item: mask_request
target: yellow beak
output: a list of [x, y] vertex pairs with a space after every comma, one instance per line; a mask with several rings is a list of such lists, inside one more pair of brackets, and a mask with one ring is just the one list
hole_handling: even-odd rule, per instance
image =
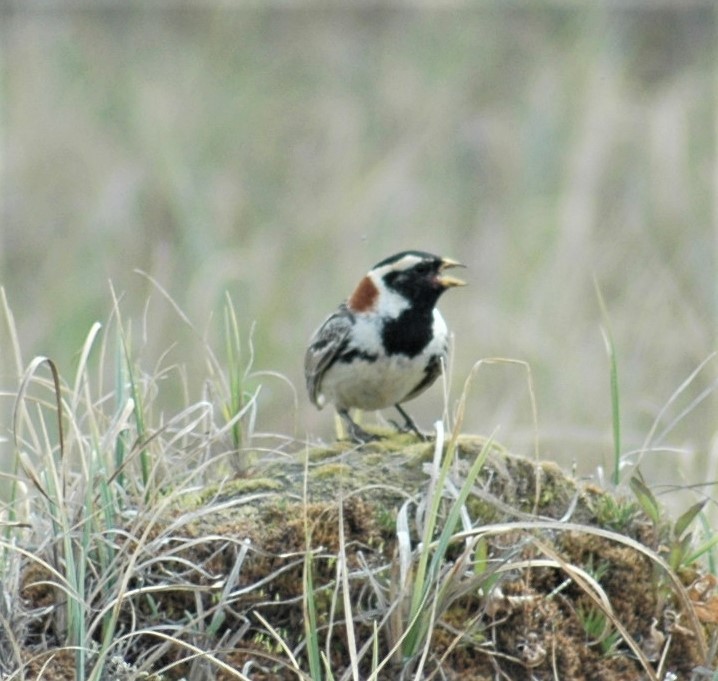
[[442, 274], [437, 278], [439, 283], [446, 288], [461, 286], [467, 285], [464, 281], [449, 275], [443, 275], [443, 270], [458, 267], [466, 267], [459, 262], [449, 258], [442, 258], [441, 270]]

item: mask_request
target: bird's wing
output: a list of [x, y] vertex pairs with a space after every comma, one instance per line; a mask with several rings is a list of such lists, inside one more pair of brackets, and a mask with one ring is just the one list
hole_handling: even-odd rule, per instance
[[447, 360], [447, 356], [445, 352], [443, 355], [432, 355], [429, 359], [424, 371], [424, 375], [421, 380], [400, 402], [408, 401], [416, 397], [430, 387], [441, 374], [444, 369], [445, 364]]
[[311, 339], [306, 353], [304, 366], [307, 389], [312, 403], [318, 406], [323, 406], [318, 403], [321, 382], [325, 372], [333, 363], [342, 349], [346, 347], [347, 341], [354, 324], [354, 316], [343, 304], [339, 310], [330, 316], [317, 330]]

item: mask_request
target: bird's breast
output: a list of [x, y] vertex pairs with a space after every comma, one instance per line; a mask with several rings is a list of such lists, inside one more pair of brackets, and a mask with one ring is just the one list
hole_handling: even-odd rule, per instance
[[446, 359], [448, 348], [447, 330], [443, 319], [438, 312], [433, 316], [430, 337], [417, 352], [408, 353], [396, 352], [386, 352], [380, 330], [376, 324], [358, 319], [352, 343], [332, 365], [324, 375], [320, 389], [325, 401], [333, 403], [339, 409], [359, 408], [365, 410], [377, 410], [386, 408], [402, 402], [409, 396], [415, 397], [418, 393], [414, 394], [418, 386], [422, 386], [420, 393], [434, 381], [436, 364]]

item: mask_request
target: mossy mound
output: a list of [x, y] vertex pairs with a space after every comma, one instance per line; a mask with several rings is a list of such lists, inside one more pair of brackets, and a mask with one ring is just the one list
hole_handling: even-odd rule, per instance
[[[351, 666], [346, 617], [350, 616], [358, 648], [369, 642], [357, 664], [362, 678], [370, 678], [376, 660], [388, 659], [375, 679], [413, 679], [418, 659], [407, 658], [398, 642], [407, 627], [406, 594], [398, 593], [399, 557], [397, 518], [404, 506], [415, 560], [409, 571], [415, 571], [435, 445], [399, 435], [358, 447], [342, 442], [256, 463], [248, 477], [174, 499], [169, 510], [132, 530], [144, 532], [146, 543], [135, 560], [136, 572], [127, 584], [139, 594], [127, 599], [120, 616], [123, 632], [143, 629], [124, 650], [123, 657], [133, 670], [161, 671], [161, 679], [191, 678], [203, 664], [212, 678], [284, 679], [309, 678], [306, 656], [307, 578], [311, 572], [319, 644], [336, 679]], [[635, 504], [569, 478], [555, 465], [514, 456], [494, 444], [464, 504], [463, 533], [450, 543], [437, 570], [437, 583], [457, 591], [431, 619], [422, 678], [481, 679], [635, 680], [652, 678], [645, 661], [658, 679], [668, 671], [687, 679], [696, 667], [706, 664], [706, 632], [676, 593], [676, 586], [647, 555], [661, 551], [668, 530], [651, 523]], [[440, 529], [473, 461], [487, 444], [481, 437], [461, 437], [437, 520]], [[594, 578], [613, 614], [644, 657], [644, 662], [598, 606], [576, 571]], [[151, 630], [165, 631], [222, 661], [226, 668], [189, 656], [186, 647], [158, 642]], [[337, 568], [340, 554], [346, 558], [351, 612], [346, 613]], [[48, 598], [48, 590], [33, 592], [36, 575], [26, 576], [26, 599]], [[614, 538], [627, 537], [650, 549], [646, 554]], [[616, 536], [594, 534], [589, 528], [609, 529]], [[295, 669], [283, 646], [291, 650], [302, 673]], [[470, 545], [472, 532], [492, 528]], [[682, 580], [691, 582], [698, 574], [687, 570]], [[69, 678], [48, 672], [43, 679]]]

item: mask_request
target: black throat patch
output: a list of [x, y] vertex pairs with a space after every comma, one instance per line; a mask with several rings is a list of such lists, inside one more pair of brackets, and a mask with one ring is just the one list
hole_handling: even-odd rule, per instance
[[431, 341], [432, 337], [433, 317], [433, 309], [419, 310], [410, 308], [405, 310], [396, 319], [386, 319], [384, 326], [382, 337], [387, 354], [391, 355], [402, 354], [410, 358], [419, 355]]

